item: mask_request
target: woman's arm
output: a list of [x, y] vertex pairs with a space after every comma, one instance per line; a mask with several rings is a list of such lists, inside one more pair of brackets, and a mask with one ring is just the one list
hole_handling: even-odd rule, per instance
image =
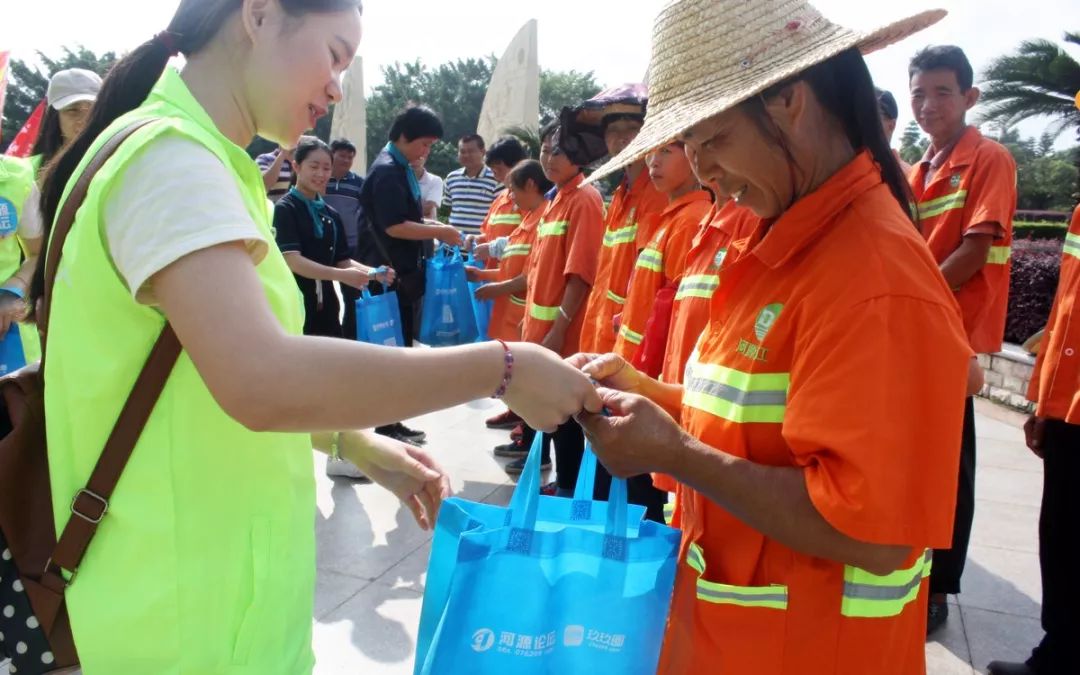
[[296, 252], [285, 252], [284, 257], [289, 268], [296, 275], [315, 280], [337, 281], [355, 288], [363, 288], [370, 280], [367, 270], [352, 267], [328, 266], [316, 262]]
[[[159, 304], [212, 394], [227, 413], [251, 429], [270, 431], [308, 431], [370, 428], [492, 395], [499, 388], [506, 370], [502, 345], [495, 342], [435, 350], [390, 348], [331, 338], [288, 335], [272, 312], [250, 256], [240, 242], [206, 248], [181, 258], [150, 278]], [[551, 431], [582, 408], [598, 411], [602, 405], [587, 377], [536, 345], [515, 344], [511, 383], [504, 400], [535, 428]]]

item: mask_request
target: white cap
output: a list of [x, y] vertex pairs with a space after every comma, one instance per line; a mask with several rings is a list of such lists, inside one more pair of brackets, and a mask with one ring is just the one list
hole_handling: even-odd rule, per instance
[[47, 100], [50, 106], [59, 111], [73, 104], [85, 101], [95, 101], [102, 84], [102, 78], [90, 70], [76, 68], [59, 71], [54, 74], [49, 83], [47, 93]]

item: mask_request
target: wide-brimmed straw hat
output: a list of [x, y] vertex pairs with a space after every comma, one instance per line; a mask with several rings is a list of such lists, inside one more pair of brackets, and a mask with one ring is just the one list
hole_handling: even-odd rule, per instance
[[669, 142], [698, 123], [723, 112], [774, 85], [853, 47], [866, 54], [897, 42], [936, 23], [946, 15], [945, 10], [929, 10], [890, 23], [878, 29], [860, 32], [833, 23], [809, 3], [795, 0], [675, 0], [664, 7], [655, 20], [649, 74], [649, 106], [643, 128], [633, 143], [589, 176], [592, 182], [638, 160], [650, 151]]

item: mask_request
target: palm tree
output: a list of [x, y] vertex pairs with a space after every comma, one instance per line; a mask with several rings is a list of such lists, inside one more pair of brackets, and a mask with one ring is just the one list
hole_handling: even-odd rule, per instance
[[[1042, 116], [1052, 119], [1047, 132], [1051, 138], [1057, 138], [1066, 128], [1074, 127], [1080, 143], [1080, 111], [1077, 107], [1077, 96], [1080, 91], [1080, 63], [1060, 46], [1048, 40], [1038, 39], [1023, 42], [1015, 54], [1002, 56], [993, 61], [984, 72], [985, 85], [981, 99], [986, 106], [980, 121], [995, 123], [1004, 129], [1028, 118]], [[1080, 47], [1080, 32], [1068, 32], [1063, 36], [1066, 43]], [[1080, 170], [1080, 154], [1076, 163]], [[1080, 180], [1076, 190], [1080, 196]]]

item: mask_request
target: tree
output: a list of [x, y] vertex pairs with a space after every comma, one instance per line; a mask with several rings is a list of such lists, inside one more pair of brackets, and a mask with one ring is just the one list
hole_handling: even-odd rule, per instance
[[1031, 138], [1023, 139], [1015, 129], [1005, 128], [1000, 131], [996, 140], [1009, 150], [1017, 164], [1017, 207], [1024, 210], [1049, 210], [1070, 211], [1076, 203], [1073, 192], [1077, 179], [1076, 156], [1080, 147], [1062, 152], [1054, 152], [1052, 138], [1046, 133], [1038, 140]]
[[43, 71], [30, 63], [20, 60], [13, 60], [10, 65], [6, 99], [3, 112], [2, 130], [0, 134], [5, 142], [10, 142], [25, 123], [40, 101], [45, 98], [49, 80], [53, 74], [60, 70], [71, 68], [82, 68], [93, 71], [104, 77], [118, 59], [116, 53], [111, 51], [99, 55], [80, 45], [73, 49], [65, 47], [61, 56], [54, 59], [39, 51], [37, 55], [44, 67]]
[[584, 101], [594, 96], [601, 91], [602, 87], [598, 84], [592, 71], [581, 73], [575, 70], [565, 71], [542, 70], [540, 77], [540, 127], [557, 118], [563, 107], [580, 105]]
[[[1037, 39], [1022, 42], [1016, 53], [1000, 57], [991, 63], [983, 75], [986, 82], [982, 96], [987, 108], [982, 115], [982, 120], [995, 122], [1003, 127], [1010, 126], [1029, 118], [1041, 116], [1050, 118], [1051, 123], [1047, 133], [1055, 139], [1067, 128], [1074, 128], [1080, 143], [1080, 112], [1075, 103], [1075, 97], [1080, 89], [1080, 63], [1060, 46], [1048, 40]], [[1080, 32], [1065, 32], [1064, 42], [1080, 47]], [[1080, 196], [1080, 164], [1076, 164], [1078, 180], [1074, 185], [1075, 193]]]
[[930, 141], [922, 132], [916, 121], [910, 121], [904, 130], [901, 136], [901, 147], [899, 152], [903, 160], [910, 164], [914, 164], [921, 160], [926, 151], [929, 146]]

